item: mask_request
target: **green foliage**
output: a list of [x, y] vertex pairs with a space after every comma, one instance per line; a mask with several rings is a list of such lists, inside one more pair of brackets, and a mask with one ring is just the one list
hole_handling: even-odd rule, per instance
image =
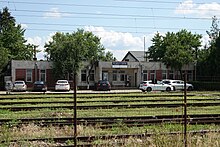
[[0, 47], [0, 73], [2, 70], [7, 64], [9, 60], [8, 57], [8, 50], [6, 48], [2, 47]]
[[206, 31], [209, 36], [210, 39], [209, 46], [205, 46], [205, 49], [201, 50], [199, 53], [198, 68], [198, 72], [199, 76], [205, 76], [209, 77], [220, 76], [220, 66], [219, 68], [220, 62], [220, 57], [219, 59], [220, 53], [220, 30], [218, 26], [218, 24], [217, 17], [213, 17], [212, 22], [211, 30], [210, 31]]
[[12, 17], [7, 7], [6, 8], [5, 7], [1, 13], [0, 11], [0, 61], [0, 72], [5, 67], [8, 62], [9, 61], [13, 59], [18, 60], [31, 60], [33, 57], [33, 50], [32, 45], [26, 43], [26, 41], [24, 37], [24, 34], [25, 30], [21, 28], [21, 25], [17, 24], [16, 25], [16, 21], [14, 17]]
[[199, 91], [203, 90], [212, 91], [216, 90], [220, 90], [220, 82], [204, 82], [198, 81], [194, 81], [190, 83], [193, 84], [195, 90], [201, 90]]
[[94, 35], [90, 32], [87, 32], [82, 29], [78, 29], [76, 32], [70, 33], [62, 33], [58, 32], [52, 37], [53, 41], [52, 41], [47, 44], [45, 44], [46, 51], [48, 55], [47, 58], [51, 61], [53, 61], [54, 67], [55, 75], [61, 78], [65, 78], [65, 76], [69, 73], [76, 73], [80, 70], [83, 61], [90, 61], [92, 65], [97, 61], [100, 60], [111, 60], [108, 58], [112, 58], [112, 54], [108, 53], [106, 55], [108, 56], [105, 56], [105, 51], [104, 53], [105, 48], [101, 45], [100, 40], [101, 39]]
[[158, 33], [156, 34], [152, 40], [153, 44], [153, 45], [149, 47], [149, 57], [147, 58], [151, 58], [155, 61], [162, 61], [165, 65], [169, 66], [173, 69], [180, 70], [182, 69], [183, 65], [186, 65], [194, 61], [197, 53], [198, 47], [202, 46], [201, 45], [201, 41], [200, 40], [202, 36], [197, 34], [191, 34], [193, 33], [186, 31], [188, 30], [182, 30], [176, 33], [170, 32], [169, 32], [164, 35], [166, 36], [163, 36]]

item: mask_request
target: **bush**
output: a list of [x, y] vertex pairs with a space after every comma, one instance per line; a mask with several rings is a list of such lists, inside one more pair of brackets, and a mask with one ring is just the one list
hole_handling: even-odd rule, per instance
[[193, 84], [194, 88], [194, 90], [205, 90], [209, 91], [220, 90], [220, 82], [204, 82], [198, 81], [194, 81], [189, 83]]

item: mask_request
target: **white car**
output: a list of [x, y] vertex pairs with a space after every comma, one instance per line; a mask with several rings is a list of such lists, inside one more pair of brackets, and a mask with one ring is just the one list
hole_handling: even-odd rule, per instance
[[168, 91], [173, 91], [173, 89], [174, 91], [173, 86], [166, 84], [162, 83], [161, 81], [157, 81], [157, 83], [153, 83], [152, 81], [144, 81], [140, 83], [139, 88], [141, 90], [144, 92], [147, 91], [147, 92], [154, 91], [166, 91], [170, 92]]
[[69, 91], [70, 89], [70, 85], [68, 81], [66, 80], [58, 80], [56, 83], [55, 87], [55, 91]]
[[[184, 81], [180, 80], [175, 80], [165, 79], [167, 80], [162, 80], [163, 83], [171, 85], [174, 87], [174, 90], [184, 90]], [[193, 85], [188, 83], [186, 83], [186, 89], [189, 91], [193, 90]]]
[[27, 90], [27, 86], [24, 81], [15, 81], [13, 85], [13, 91], [26, 91]]

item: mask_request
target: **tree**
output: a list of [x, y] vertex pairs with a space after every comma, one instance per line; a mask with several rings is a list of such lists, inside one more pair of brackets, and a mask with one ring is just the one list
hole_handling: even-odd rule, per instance
[[73, 74], [74, 86], [73, 84], [74, 90], [74, 146], [78, 146], [76, 145], [77, 139], [76, 140], [77, 132], [77, 118], [76, 113], [77, 115], [76, 106], [76, 76], [81, 67], [83, 61], [90, 61], [91, 65], [93, 66], [97, 60], [102, 59], [104, 54], [104, 47], [102, 46], [100, 42], [100, 38], [97, 37], [90, 32], [86, 32], [82, 29], [78, 29], [76, 32], [70, 33], [56, 33], [52, 38], [53, 40], [47, 44], [45, 44], [46, 51], [49, 55], [47, 56], [49, 60], [53, 61], [53, 68], [55, 72], [55, 74], [59, 77], [65, 78], [65, 75], [68, 74], [72, 73]]
[[199, 52], [200, 57], [199, 55], [198, 70], [199, 76], [212, 77], [216, 76], [220, 76], [220, 66], [219, 68], [220, 62], [220, 58], [219, 60], [220, 52], [220, 31], [218, 23], [219, 23], [217, 18], [215, 15], [212, 19], [212, 24], [210, 30], [211, 31], [206, 31], [209, 36], [210, 40], [208, 45], [206, 45], [204, 49]]
[[79, 29], [75, 32], [71, 33], [57, 33], [52, 37], [52, 41], [47, 44], [45, 44], [46, 51], [48, 55], [47, 58], [51, 61], [53, 61], [54, 67], [55, 75], [60, 78], [65, 78], [65, 75], [72, 73], [77, 73], [81, 67], [82, 63], [82, 61], [89, 61], [91, 65], [90, 69], [93, 69], [92, 68], [96, 62], [103, 59], [108, 59], [106, 58], [105, 57], [105, 51], [104, 53], [105, 48], [101, 45], [100, 40], [100, 38], [99, 38], [90, 32], [84, 31], [83, 29]]
[[22, 28], [20, 24], [17, 25], [14, 17], [12, 17], [7, 8], [4, 8], [3, 11], [0, 16], [1, 16], [0, 27], [1, 28], [0, 35], [1, 42], [3, 42], [3, 47], [9, 50], [9, 59], [26, 60], [31, 60], [33, 57], [33, 50], [31, 46], [31, 44], [26, 44], [27, 40], [25, 40], [24, 35], [25, 30], [23, 29]]
[[218, 26], [218, 20], [216, 16], [215, 15], [212, 19], [211, 31], [210, 29], [210, 31], [206, 31], [207, 35], [208, 34], [211, 41], [210, 40], [210, 44], [217, 39], [220, 35], [220, 30]]
[[2, 70], [2, 69], [6, 66], [9, 60], [8, 59], [8, 53], [7, 49], [6, 49], [2, 47], [0, 47], [0, 74]]
[[166, 36], [162, 36], [158, 33], [156, 34], [152, 40], [153, 44], [153, 45], [149, 47], [149, 58], [153, 59], [155, 61], [160, 61], [164, 63], [165, 65], [169, 66], [173, 69], [180, 71], [182, 78], [182, 67], [194, 61], [196, 56], [197, 56], [197, 51], [200, 46], [201, 46], [201, 42], [200, 40], [202, 36], [197, 34], [191, 34], [193, 33], [186, 31], [188, 30], [182, 30], [176, 33], [170, 32], [169, 32], [164, 35]]
[[[27, 44], [24, 35], [25, 30], [21, 28], [21, 25], [17, 24], [16, 25], [16, 21], [14, 17], [12, 17], [7, 7], [2, 9], [4, 10], [1, 12], [0, 13], [0, 45], [1, 59], [5, 61], [2, 61], [0, 62], [5, 64], [1, 64], [3, 66], [0, 66], [0, 71], [5, 67], [7, 62], [13, 59], [18, 60], [31, 60], [33, 57], [33, 50], [31, 46], [31, 44]], [[4, 58], [3, 56], [4, 54]]]

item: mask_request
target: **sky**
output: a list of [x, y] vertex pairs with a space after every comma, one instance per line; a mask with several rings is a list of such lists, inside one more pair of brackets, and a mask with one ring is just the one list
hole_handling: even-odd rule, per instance
[[157, 32], [164, 35], [168, 32], [177, 32], [183, 29], [190, 31], [194, 34], [200, 34], [203, 36], [202, 40], [202, 45], [207, 44], [209, 38], [206, 31], [210, 31], [213, 15], [220, 19], [220, 2], [217, 0], [74, 0], [46, 0], [42, 1], [36, 0], [0, 0], [1, 12], [4, 7], [8, 7], [11, 14], [16, 19], [16, 23], [21, 24], [25, 31], [25, 37], [27, 42], [38, 46], [39, 53], [37, 53], [37, 59], [44, 59], [44, 45], [50, 41], [52, 36], [57, 32], [71, 33], [77, 31], [78, 28], [93, 32], [97, 36], [101, 38], [101, 43], [106, 49], [108, 51], [112, 52], [114, 57], [119, 61], [125, 56], [128, 51], [147, 51], [152, 44], [151, 40]]

